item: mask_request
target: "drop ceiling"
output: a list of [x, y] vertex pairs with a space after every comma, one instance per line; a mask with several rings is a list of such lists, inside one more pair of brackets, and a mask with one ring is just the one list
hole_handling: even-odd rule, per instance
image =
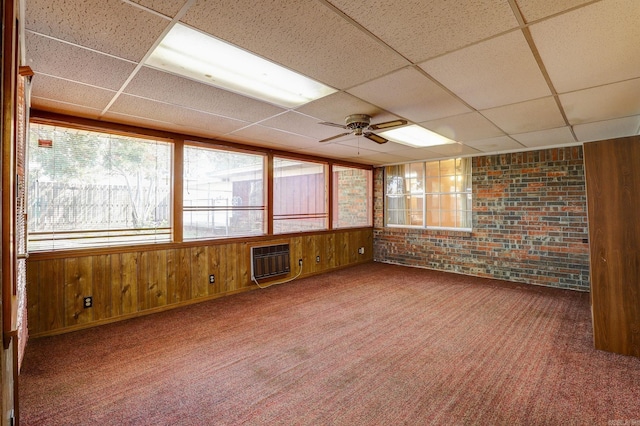
[[[127, 124], [372, 165], [380, 165], [420, 160], [521, 151], [546, 147], [578, 145], [585, 142], [639, 134], [640, 121], [640, 2], [636, 0], [476, 0], [472, 1], [352, 0], [255, 1], [251, 0], [29, 0], [25, 2], [25, 63], [33, 69], [31, 104], [36, 109], [111, 122]], [[178, 22], [216, 37], [337, 89], [333, 94], [290, 110], [145, 66], [144, 62], [168, 31]], [[343, 124], [346, 116], [354, 113], [371, 115], [374, 123], [401, 118], [454, 140], [456, 144], [425, 148], [413, 148], [392, 142], [380, 145], [362, 137], [348, 136], [324, 144], [317, 141], [343, 132], [338, 128], [318, 124], [323, 121]]]

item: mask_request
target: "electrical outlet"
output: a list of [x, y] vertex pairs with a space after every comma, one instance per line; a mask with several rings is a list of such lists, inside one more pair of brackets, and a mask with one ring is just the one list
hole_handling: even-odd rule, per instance
[[358, 253], [362, 255], [365, 253], [365, 249], [364, 247], [360, 247], [358, 250]]
[[303, 260], [300, 258], [298, 262], [300, 267], [301, 265], [302, 267]]
[[88, 297], [84, 297], [83, 302], [84, 309], [85, 308], [91, 308], [92, 306], [92, 297], [90, 296], [86, 296]]
[[320, 263], [321, 258], [319, 257], [321, 256], [316, 256], [316, 263]]
[[210, 274], [212, 275], [209, 275], [209, 282], [210, 284], [214, 284], [215, 282], [215, 278], [214, 274]]

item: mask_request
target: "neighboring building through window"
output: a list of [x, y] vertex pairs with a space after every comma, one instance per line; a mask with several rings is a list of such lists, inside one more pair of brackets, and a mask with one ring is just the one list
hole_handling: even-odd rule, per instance
[[273, 170], [273, 220], [274, 234], [328, 229], [326, 164], [278, 157], [274, 157]]
[[261, 155], [191, 146], [184, 147], [183, 226], [184, 240], [233, 237], [237, 236], [260, 235], [265, 234], [265, 196], [264, 185], [265, 156]]
[[472, 225], [472, 217], [471, 158], [458, 158], [446, 160], [406, 164], [385, 167], [385, 222], [387, 226], [407, 226], [432, 228], [471, 229]]
[[362, 227], [371, 226], [372, 222], [372, 213], [371, 209], [372, 201], [371, 193], [372, 181], [372, 171], [363, 169], [340, 166], [333, 166], [332, 170], [333, 174], [333, 228]]
[[168, 143], [130, 137], [34, 124], [30, 130], [28, 177], [28, 246], [30, 251], [120, 245], [136, 243], [170, 241], [171, 235], [171, 207], [172, 203], [171, 180], [173, 145]]

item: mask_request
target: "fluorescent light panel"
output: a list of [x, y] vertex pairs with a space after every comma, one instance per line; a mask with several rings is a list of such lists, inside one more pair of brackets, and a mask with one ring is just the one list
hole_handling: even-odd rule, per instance
[[336, 92], [336, 90], [225, 42], [178, 23], [169, 32], [148, 58], [144, 64], [169, 72], [197, 80], [201, 82], [288, 108], [293, 108]]
[[455, 143], [457, 142], [417, 125], [411, 125], [403, 127], [389, 130], [382, 132], [378, 132], [378, 134], [392, 141], [413, 147], [425, 147], [449, 144]]

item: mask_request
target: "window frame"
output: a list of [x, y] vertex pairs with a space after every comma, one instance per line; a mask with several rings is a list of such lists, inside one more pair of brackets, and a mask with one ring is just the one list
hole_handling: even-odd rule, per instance
[[[52, 131], [60, 130], [71, 133], [81, 134], [93, 133], [96, 137], [99, 143], [105, 143], [98, 138], [108, 138], [109, 144], [122, 140], [138, 140], [143, 143], [158, 144], [164, 145], [168, 148], [167, 157], [168, 167], [166, 171], [168, 183], [167, 226], [149, 228], [119, 227], [115, 226], [102, 229], [93, 229], [89, 226], [85, 229], [52, 229], [47, 231], [37, 229], [31, 230], [27, 224], [27, 251], [32, 252], [39, 252], [77, 250], [91, 250], [105, 248], [114, 248], [132, 245], [153, 245], [170, 243], [173, 239], [172, 231], [174, 220], [174, 195], [172, 186], [173, 178], [173, 169], [175, 162], [175, 145], [171, 139], [151, 135], [123, 132], [113, 132], [103, 128], [85, 127], [31, 120], [29, 124], [29, 147], [33, 136], [33, 125], [50, 127]], [[26, 187], [31, 188], [31, 152], [27, 152], [26, 169]], [[101, 240], [98, 244], [83, 245], [81, 241], [87, 242], [92, 240]], [[62, 247], [56, 246], [56, 241], [68, 241], [68, 245]], [[31, 190], [27, 189], [26, 199], [27, 205], [30, 205]], [[125, 238], [139, 236], [139, 239], [123, 241], [119, 238]], [[34, 242], [41, 242], [40, 248], [33, 249]], [[43, 246], [46, 241], [50, 241], [50, 247]], [[110, 183], [105, 186], [111, 191], [112, 184]], [[89, 234], [75, 239], [73, 235], [81, 235]], [[64, 208], [69, 208], [70, 204], [63, 204]], [[30, 209], [28, 215], [33, 216]], [[65, 186], [73, 183], [64, 183]], [[64, 238], [55, 238], [60, 235]], [[44, 237], [49, 234], [49, 238]]]
[[[331, 219], [332, 229], [346, 229], [373, 226], [373, 170], [337, 164], [331, 165], [331, 166], [329, 173], [331, 176], [331, 195], [330, 200], [332, 205], [331, 214], [332, 215]], [[336, 168], [365, 171], [366, 175], [366, 191], [367, 209], [366, 213], [367, 217], [367, 224], [365, 225], [360, 224], [340, 226], [337, 222], [339, 222], [340, 214], [340, 201], [338, 193], [340, 183], [335, 179], [337, 178], [336, 173], [340, 173], [340, 170], [336, 171]]]
[[[270, 197], [272, 210], [271, 220], [273, 235], [281, 235], [293, 233], [318, 232], [332, 230], [331, 203], [330, 177], [331, 171], [330, 163], [322, 160], [297, 157], [278, 153], [272, 157], [271, 169], [273, 170], [272, 185], [272, 192]], [[294, 220], [298, 219], [303, 220], [303, 217], [296, 217], [302, 214], [291, 213], [280, 215], [276, 215], [275, 207], [276, 205], [276, 159], [281, 159], [287, 161], [314, 164], [322, 167], [323, 179], [323, 197], [322, 195], [324, 212], [311, 212], [306, 214], [311, 219], [324, 217], [324, 226], [321, 228], [312, 228], [305, 230], [294, 230], [276, 231], [276, 220]], [[276, 216], [288, 216], [288, 218], [276, 219]]]
[[[407, 163], [395, 165], [385, 166], [383, 176], [383, 222], [385, 227], [390, 228], [422, 229], [438, 231], [449, 231], [472, 232], [473, 228], [473, 173], [471, 165], [472, 159], [469, 157], [454, 157], [456, 158]], [[422, 225], [389, 223], [389, 199], [390, 195], [388, 191], [389, 168], [407, 165], [416, 165], [421, 164], [423, 169], [422, 200]], [[429, 212], [436, 210], [429, 208], [428, 197], [434, 195], [439, 196], [444, 195], [463, 196], [469, 198], [470, 208], [465, 210], [456, 208], [455, 210], [445, 210], [453, 212], [456, 216], [456, 223], [458, 215], [468, 212], [471, 226], [467, 227], [461, 226], [449, 226], [429, 225], [428, 216]], [[438, 177], [439, 183], [443, 176], [440, 172], [440, 166], [442, 162], [451, 160], [456, 161], [461, 160], [468, 161], [469, 172], [468, 177], [468, 190], [457, 191], [443, 191], [440, 186], [438, 191], [428, 191], [428, 163], [438, 163], [438, 168], [439, 172]], [[411, 191], [398, 194], [401, 196], [411, 195]], [[443, 210], [439, 206], [437, 210], [440, 218]], [[444, 176], [457, 178], [457, 174]], [[410, 214], [411, 208], [403, 210]], [[402, 186], [406, 185], [403, 180]]]
[[[268, 155], [262, 152], [230, 148], [230, 147], [214, 145], [185, 139], [182, 150], [182, 174], [181, 184], [182, 194], [180, 206], [181, 210], [180, 216], [181, 218], [182, 241], [185, 242], [227, 239], [264, 236], [268, 234], [268, 201], [269, 197], [267, 181], [268, 177]], [[220, 209], [215, 208], [207, 209], [198, 206], [192, 211], [209, 212], [213, 213], [223, 211], [262, 211], [262, 218], [261, 231], [257, 233], [235, 234], [229, 235], [197, 237], [189, 238], [185, 237], [185, 214], [188, 210], [184, 202], [185, 201], [184, 195], [186, 180], [186, 150], [191, 147], [194, 148], [219, 152], [225, 154], [234, 154], [254, 156], [262, 158], [261, 182], [262, 182], [262, 205], [241, 206], [237, 209], [232, 206], [224, 206]]]
[[[333, 226], [333, 180], [332, 166], [340, 166], [368, 170], [372, 175], [369, 187], [371, 224], [367, 226], [356, 226], [350, 229], [374, 228], [375, 179], [373, 177], [374, 166], [296, 153], [242, 143], [227, 141], [192, 135], [129, 125], [98, 121], [92, 119], [69, 116], [35, 109], [30, 112], [29, 123], [30, 128], [40, 124], [67, 129], [92, 132], [129, 138], [136, 138], [165, 143], [172, 145], [172, 163], [170, 167], [170, 189], [172, 193], [170, 210], [171, 220], [168, 227], [169, 238], [162, 241], [145, 241], [131, 245], [89, 245], [85, 247], [71, 247], [37, 250], [30, 251], [41, 255], [47, 253], [56, 256], [66, 255], [71, 252], [94, 253], [105, 253], [118, 252], [133, 246], [138, 250], [155, 249], [159, 247], [190, 247], [204, 244], [208, 241], [213, 241], [217, 244], [224, 241], [234, 241], [252, 239], [260, 240], [276, 237], [282, 237], [288, 234], [295, 235], [339, 231], [346, 228]], [[265, 234], [247, 237], [237, 236], [230, 236], [222, 238], [183, 239], [183, 185], [184, 147], [190, 145], [222, 150], [265, 156], [267, 163], [264, 171], [263, 194], [266, 200]], [[319, 164], [323, 165], [325, 188], [325, 226], [321, 229], [305, 231], [288, 231], [281, 233], [274, 232], [273, 222], [273, 163], [274, 157]], [[27, 193], [27, 197], [34, 195]]]

